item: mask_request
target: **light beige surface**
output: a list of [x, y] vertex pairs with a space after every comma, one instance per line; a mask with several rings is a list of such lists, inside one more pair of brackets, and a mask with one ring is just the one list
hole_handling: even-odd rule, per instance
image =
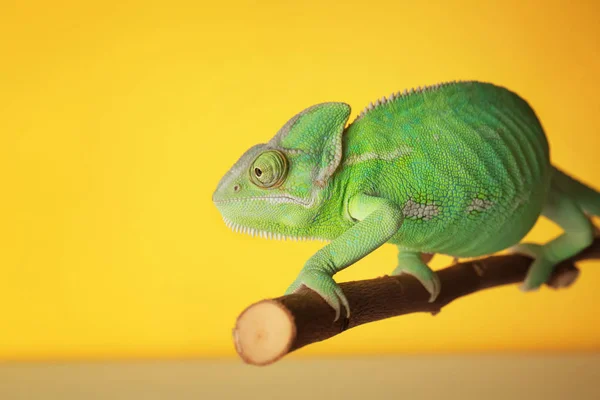
[[268, 367], [251, 367], [236, 361], [111, 362], [94, 363], [0, 364], [0, 400], [41, 399], [129, 399], [133, 400], [172, 399], [356, 399], [543, 399], [600, 399], [600, 354], [594, 355], [529, 356], [523, 355], [491, 356], [429, 356], [329, 359], [288, 359]]

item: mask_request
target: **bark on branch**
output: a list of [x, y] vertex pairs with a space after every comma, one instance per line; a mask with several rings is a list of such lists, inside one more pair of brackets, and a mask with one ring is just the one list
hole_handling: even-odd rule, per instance
[[[489, 288], [522, 282], [533, 259], [522, 255], [513, 254], [496, 256], [460, 263], [438, 270], [441, 286], [441, 293], [434, 303], [428, 303], [429, 294], [413, 276], [386, 276], [373, 279], [339, 283], [350, 304], [351, 314], [349, 319], [342, 317], [334, 323], [334, 311], [314, 292], [305, 288], [295, 294], [260, 301], [247, 307], [238, 317], [233, 332], [236, 351], [245, 363], [256, 365], [269, 365], [289, 353], [309, 344], [330, 338], [346, 330], [366, 323], [411, 313], [428, 312], [435, 315], [446, 305], [458, 298]], [[575, 281], [579, 273], [574, 263], [578, 261], [600, 258], [600, 238], [596, 238], [592, 245], [571, 259], [557, 266], [553, 274], [546, 284], [553, 288], [567, 287]]]

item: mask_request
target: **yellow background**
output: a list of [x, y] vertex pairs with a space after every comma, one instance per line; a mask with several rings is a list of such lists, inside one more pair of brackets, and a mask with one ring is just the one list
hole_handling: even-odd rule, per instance
[[[404, 88], [455, 79], [477, 79], [509, 86], [532, 103], [547, 130], [555, 163], [600, 189], [600, 169], [597, 160], [600, 144], [599, 47], [598, 1], [580, 2], [423, 2], [419, 1], [355, 2], [291, 1], [287, 2], [107, 2], [23, 1], [0, 4], [0, 359], [232, 356], [231, 329], [238, 313], [251, 302], [282, 294], [304, 263], [322, 244], [268, 241], [232, 233], [224, 225], [210, 197], [219, 179], [248, 146], [268, 140], [287, 119], [308, 105], [324, 101], [344, 101], [354, 106], [353, 116], [370, 101]], [[456, 301], [435, 317], [424, 314], [405, 316], [363, 326], [299, 351], [294, 356], [322, 354], [507, 350], [600, 350], [600, 263], [584, 262], [579, 282], [572, 289], [522, 294], [515, 286], [491, 290]], [[337, 276], [338, 282], [389, 274], [395, 265], [395, 247], [387, 245]], [[552, 224], [541, 220], [529, 237], [545, 241], [559, 232]]]

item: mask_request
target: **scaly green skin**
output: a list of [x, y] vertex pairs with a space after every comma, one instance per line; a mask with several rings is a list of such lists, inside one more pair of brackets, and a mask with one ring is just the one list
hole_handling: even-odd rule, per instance
[[[593, 239], [593, 228], [586, 214], [600, 215], [600, 194], [556, 169], [550, 164], [548, 144], [542, 126], [526, 101], [507, 89], [491, 84], [471, 81], [446, 83], [384, 98], [366, 108], [354, 122], [345, 128], [351, 109], [346, 103], [323, 103], [310, 107], [290, 119], [268, 143], [254, 146], [245, 153], [222, 179], [212, 198], [229, 227], [260, 236], [323, 239], [332, 241], [309, 259], [287, 293], [292, 293], [304, 285], [319, 293], [335, 310], [337, 319], [343, 306], [348, 317], [350, 311], [346, 298], [331, 276], [354, 263], [385, 243], [395, 244], [399, 247], [398, 265], [393, 274], [408, 273], [419, 279], [435, 300], [441, 289], [438, 277], [423, 261], [423, 253], [437, 253], [460, 257], [477, 257], [510, 248], [536, 257], [522, 288], [526, 290], [536, 289], [546, 281], [554, 266], [588, 246]], [[518, 244], [542, 214], [563, 228], [565, 233], [544, 245]]]

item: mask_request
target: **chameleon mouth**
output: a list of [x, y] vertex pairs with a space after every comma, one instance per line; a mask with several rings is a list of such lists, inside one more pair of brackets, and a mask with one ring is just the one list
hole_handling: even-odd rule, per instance
[[224, 217], [223, 218], [226, 226], [230, 229], [236, 233], [240, 233], [249, 235], [253, 237], [258, 237], [266, 239], [274, 240], [307, 241], [317, 241], [326, 242], [329, 240], [322, 238], [316, 237], [302, 236], [288, 235], [262, 230], [241, 225]]
[[262, 200], [267, 201], [273, 204], [287, 203], [291, 203], [299, 205], [306, 207], [310, 207], [312, 205], [312, 201], [307, 201], [303, 199], [295, 197], [289, 196], [285, 196], [281, 195], [279, 196], [266, 196], [246, 197], [227, 199], [217, 199], [219, 200], [213, 198], [213, 202], [216, 204], [225, 204], [244, 201], [249, 201]]

